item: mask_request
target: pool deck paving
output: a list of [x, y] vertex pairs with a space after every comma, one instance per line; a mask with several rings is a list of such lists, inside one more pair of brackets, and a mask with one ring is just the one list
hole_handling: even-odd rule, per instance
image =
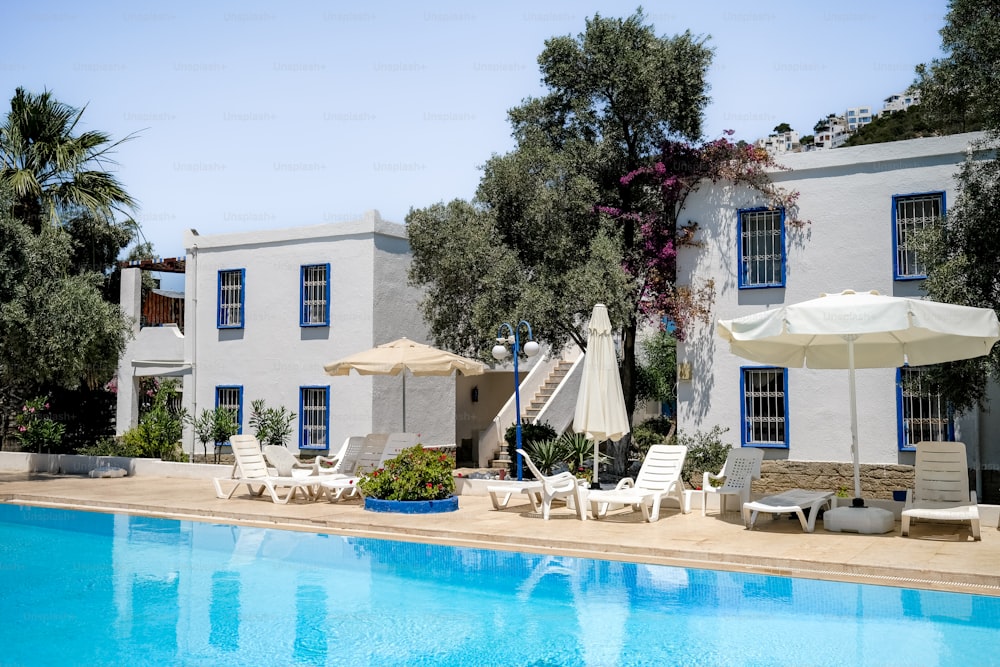
[[687, 515], [665, 502], [658, 522], [646, 523], [639, 512], [612, 510], [606, 519], [580, 521], [572, 510], [556, 503], [548, 522], [532, 510], [526, 499], [515, 494], [506, 509], [494, 510], [488, 495], [460, 495], [458, 511], [438, 514], [408, 515], [365, 511], [359, 499], [336, 502], [296, 499], [286, 505], [274, 504], [268, 496], [252, 497], [244, 486], [229, 500], [217, 498], [211, 480], [174, 477], [89, 478], [76, 475], [0, 474], [0, 501], [102, 512], [117, 512], [191, 520], [496, 549], [811, 578], [1000, 596], [1000, 532], [995, 514], [981, 521], [981, 541], [974, 541], [968, 524], [914, 522], [909, 539], [901, 536], [898, 520], [893, 531], [882, 535], [827, 532], [820, 517], [814, 533], [803, 532], [798, 520], [781, 514], [774, 519], [761, 515], [753, 531], [745, 529], [740, 513], [711, 510], [704, 517], [698, 507]]

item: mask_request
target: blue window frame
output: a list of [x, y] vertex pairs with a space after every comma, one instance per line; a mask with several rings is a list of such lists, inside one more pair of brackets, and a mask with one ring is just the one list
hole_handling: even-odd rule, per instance
[[945, 192], [936, 192], [896, 195], [892, 196], [892, 237], [894, 253], [893, 260], [894, 280], [918, 280], [926, 277], [926, 268], [916, 255], [916, 240], [919, 233], [945, 216]]
[[217, 328], [243, 328], [245, 320], [245, 269], [230, 269], [218, 271], [218, 299]]
[[741, 446], [788, 448], [788, 390], [787, 369], [774, 367], [741, 367], [740, 372], [741, 416]]
[[922, 386], [921, 378], [928, 370], [922, 367], [903, 367], [896, 370], [896, 388], [898, 447], [900, 451], [915, 451], [917, 443], [924, 441], [954, 441], [954, 425], [951, 411], [941, 395]]
[[329, 450], [329, 406], [330, 390], [329, 386], [304, 386], [300, 388], [299, 407], [299, 449]]
[[215, 387], [215, 408], [221, 407], [235, 411], [238, 428], [237, 433], [242, 433], [243, 415], [243, 387], [238, 385], [221, 385]]
[[740, 289], [779, 287], [785, 287], [786, 262], [785, 245], [785, 209], [752, 208], [738, 210], [737, 232], [739, 259], [738, 276]]
[[300, 271], [300, 327], [330, 326], [330, 264], [302, 265]]

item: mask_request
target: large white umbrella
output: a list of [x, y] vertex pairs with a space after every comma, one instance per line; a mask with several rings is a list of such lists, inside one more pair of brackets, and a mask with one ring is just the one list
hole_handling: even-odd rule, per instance
[[615, 350], [611, 333], [611, 325], [606, 306], [598, 303], [594, 308], [588, 327], [588, 339], [582, 381], [580, 386], [573, 424], [574, 431], [594, 440], [594, 468], [593, 485], [598, 485], [598, 453], [600, 441], [621, 439], [630, 430]]
[[918, 366], [985, 356], [1000, 338], [1000, 326], [996, 313], [991, 309], [969, 307], [926, 300], [879, 295], [876, 291], [859, 293], [848, 290], [840, 294], [824, 295], [819, 298], [738, 318], [718, 321], [717, 334], [729, 342], [732, 353], [749, 360], [785, 367], [848, 370], [855, 497], [861, 498], [860, 471], [858, 447], [855, 368], [893, 368], [905, 365]]
[[403, 431], [406, 431], [406, 409], [405, 370], [416, 376], [447, 376], [456, 372], [466, 375], [479, 375], [486, 371], [483, 363], [404, 338], [325, 364], [324, 369], [327, 374], [333, 376], [349, 375], [352, 370], [361, 375], [402, 375], [402, 413]]

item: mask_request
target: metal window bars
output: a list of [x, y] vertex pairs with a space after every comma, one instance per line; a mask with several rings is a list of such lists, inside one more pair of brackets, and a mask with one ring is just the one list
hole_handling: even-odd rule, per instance
[[225, 326], [238, 326], [242, 324], [242, 272], [238, 270], [220, 272], [220, 325]]
[[743, 286], [756, 286], [780, 284], [783, 251], [782, 244], [782, 218], [780, 210], [742, 211], [741, 238], [741, 259], [743, 266]]
[[922, 379], [927, 369], [906, 367], [901, 370], [902, 416], [904, 435], [904, 447], [913, 448], [920, 441], [941, 441], [947, 439], [949, 420], [945, 403], [940, 394], [933, 393], [923, 386]]
[[315, 265], [303, 267], [302, 302], [302, 323], [307, 324], [326, 324], [327, 302], [327, 265]]
[[781, 369], [745, 369], [744, 374], [744, 396], [746, 427], [746, 444], [785, 444], [785, 405], [784, 374]]
[[302, 447], [317, 447], [327, 444], [326, 413], [326, 396], [327, 390], [323, 388], [303, 388], [301, 398], [301, 410], [300, 421], [302, 432]]
[[916, 195], [896, 198], [896, 255], [898, 276], [913, 277], [926, 275], [926, 268], [917, 256], [916, 245], [917, 235], [942, 216], [943, 198], [941, 194], [930, 195]]

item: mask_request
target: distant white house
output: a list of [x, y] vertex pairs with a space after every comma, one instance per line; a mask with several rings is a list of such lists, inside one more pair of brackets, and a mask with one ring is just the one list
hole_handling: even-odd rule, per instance
[[[175, 376], [183, 379], [183, 405], [192, 416], [220, 405], [236, 409], [243, 432], [248, 432], [252, 400], [263, 399], [268, 407], [285, 407], [296, 415], [290, 450], [336, 450], [347, 436], [402, 431], [403, 378], [396, 376], [326, 376], [323, 364], [404, 336], [426, 343], [427, 331], [417, 306], [421, 292], [406, 283], [411, 256], [404, 225], [385, 221], [374, 210], [354, 222], [205, 236], [191, 230], [185, 233], [185, 320], [182, 334], [177, 326], [135, 327], [136, 337], [122, 356], [119, 368], [117, 428], [120, 434], [137, 422], [139, 378], [149, 376]], [[485, 403], [483, 418], [472, 404], [472, 386], [481, 385], [487, 398], [486, 381], [462, 377], [406, 378], [406, 431], [420, 434], [423, 444], [458, 443], [485, 428], [512, 390], [509, 373], [490, 378], [507, 392]], [[140, 270], [123, 270], [122, 304], [138, 323]], [[189, 429], [185, 434], [184, 450], [202, 452]]]
[[843, 117], [832, 116], [825, 119], [824, 124], [815, 131], [813, 143], [813, 150], [824, 150], [842, 147], [849, 137], [849, 131], [847, 123]]
[[852, 133], [869, 124], [877, 117], [877, 113], [873, 113], [870, 106], [858, 106], [849, 108], [845, 112], [844, 118], [847, 126], [847, 130]]
[[905, 110], [911, 106], [920, 104], [920, 95], [919, 90], [915, 90], [908, 92], [898, 93], [891, 95], [885, 99], [882, 111], [883, 114], [887, 114]]
[[798, 132], [791, 130], [790, 131], [770, 134], [767, 138], [758, 139], [754, 144], [760, 148], [764, 148], [770, 155], [777, 155], [785, 153], [796, 152], [801, 149], [800, 140]]
[[[757, 193], [720, 184], [707, 187], [690, 197], [682, 219], [698, 221], [702, 248], [682, 247], [678, 254], [678, 284], [696, 285], [712, 280], [716, 290], [713, 321], [741, 316], [843, 290], [875, 290], [888, 295], [920, 297], [924, 271], [910, 243], [913, 233], [944, 213], [956, 195], [954, 175], [973, 141], [982, 135], [973, 133], [780, 156], [779, 162], [792, 170], [772, 174], [780, 186], [799, 192], [799, 216], [812, 222], [800, 229], [790, 226], [788, 211], [765, 209]], [[679, 430], [691, 433], [718, 425], [729, 428], [730, 444], [766, 448], [768, 459], [849, 462], [851, 455], [846, 371], [774, 368], [754, 363], [732, 355], [711, 324], [697, 327], [678, 348], [678, 363], [690, 373], [690, 380], [680, 380], [678, 391]], [[913, 465], [915, 443], [923, 439], [957, 439], [967, 443], [972, 467], [1000, 466], [1000, 411], [973, 413], [955, 420], [937, 396], [903, 392], [902, 376], [919, 375], [920, 369], [862, 369], [857, 372], [861, 463]]]

